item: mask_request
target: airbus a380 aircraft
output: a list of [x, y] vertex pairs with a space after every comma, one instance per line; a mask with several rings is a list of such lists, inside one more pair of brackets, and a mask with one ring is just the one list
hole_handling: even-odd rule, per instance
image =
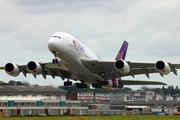
[[128, 47], [128, 44], [125, 40], [122, 46], [115, 59], [111, 61], [107, 60], [103, 60], [94, 53], [74, 37], [66, 33], [62, 32], [56, 32], [51, 37], [48, 42], [48, 47], [51, 52], [55, 58], [50, 62], [41, 62], [31, 61], [25, 65], [20, 65], [12, 63], [8, 63], [3, 67], [0, 68], [5, 70], [5, 72], [11, 76], [18, 76], [21, 71], [25, 77], [27, 73], [31, 73], [35, 77], [40, 74], [46, 79], [46, 75], [50, 75], [54, 78], [59, 75], [63, 80], [68, 79], [64, 83], [65, 86], [72, 85], [72, 83], [69, 79], [82, 81], [76, 85], [79, 88], [86, 88], [88, 84], [92, 84], [93, 87], [98, 88], [104, 87], [113, 88], [122, 88], [126, 85], [165, 85], [165, 83], [149, 81], [124, 80], [120, 79], [126, 76], [130, 76], [134, 77], [135, 75], [144, 74], [149, 78], [149, 73], [159, 73], [161, 76], [166, 75], [172, 72], [177, 75], [176, 69], [180, 69], [180, 64], [167, 63], [161, 60], [154, 63], [149, 63], [135, 62], [125, 61], [126, 52]]

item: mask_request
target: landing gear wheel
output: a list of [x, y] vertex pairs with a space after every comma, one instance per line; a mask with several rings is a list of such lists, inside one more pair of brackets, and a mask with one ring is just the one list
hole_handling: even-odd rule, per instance
[[101, 84], [99, 83], [94, 83], [93, 82], [92, 87], [97, 88], [102, 88]]
[[101, 86], [105, 85], [109, 85], [109, 82], [107, 81], [101, 81], [100, 84]]
[[54, 64], [58, 63], [58, 58], [57, 60], [58, 54], [58, 52], [54, 51], [53, 52], [55, 59], [52, 60], [53, 65]]
[[77, 83], [76, 87], [79, 88], [87, 88], [87, 84], [81, 83]]
[[77, 88], [81, 88], [81, 84], [79, 83], [77, 83], [76, 86]]
[[72, 84], [72, 82], [70, 81], [66, 81], [65, 83], [64, 81], [64, 86], [71, 86]]
[[83, 82], [82, 87], [83, 88], [87, 88], [87, 84], [84, 84]]
[[72, 84], [71, 80], [70, 82], [69, 80], [68, 85], [71, 86]]
[[96, 83], [92, 83], [92, 87], [96, 88], [97, 86], [97, 84]]
[[58, 63], [58, 59], [52, 59], [52, 63], [54, 64]]
[[68, 86], [68, 82], [64, 82], [64, 86]]
[[109, 82], [108, 81], [104, 81], [105, 83], [105, 85], [109, 85]]
[[55, 64], [55, 59], [52, 59], [52, 63]]

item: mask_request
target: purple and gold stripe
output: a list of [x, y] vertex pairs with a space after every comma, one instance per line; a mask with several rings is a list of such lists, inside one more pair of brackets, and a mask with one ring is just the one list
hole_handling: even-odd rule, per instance
[[112, 84], [112, 88], [123, 88], [125, 86], [121, 83], [120, 79], [116, 78], [112, 79], [111, 78]]

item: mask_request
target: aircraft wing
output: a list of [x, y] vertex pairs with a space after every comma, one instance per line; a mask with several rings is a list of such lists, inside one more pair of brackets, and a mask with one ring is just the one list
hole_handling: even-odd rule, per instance
[[121, 83], [124, 85], [168, 85], [162, 82], [154, 81], [144, 81], [138, 80], [140, 81], [136, 80], [121, 80]]
[[[133, 76], [143, 74], [147, 76], [149, 79], [149, 74], [152, 73], [160, 73], [161, 77], [162, 76], [164, 75], [157, 71], [155, 67], [156, 63], [137, 62], [124, 61], [128, 64], [128, 65], [130, 68], [130, 72], [126, 74], [124, 74], [120, 73], [116, 68], [115, 70], [115, 64], [116, 60], [112, 61], [97, 60], [81, 59], [82, 63], [89, 71], [93, 73], [102, 75], [106, 79], [118, 78], [126, 76]], [[173, 73], [177, 75], [177, 70], [175, 69], [180, 69], [180, 64], [177, 64], [167, 63]]]
[[[61, 77], [64, 81], [64, 79], [69, 77], [71, 79], [76, 80], [76, 79], [67, 69], [64, 65], [63, 63], [62, 65], [62, 61], [60, 61], [56, 64], [51, 63], [53, 62], [39, 62], [35, 64], [39, 64], [41, 69], [42, 70], [40, 74], [46, 79], [46, 75], [49, 75], [53, 77], [54, 79], [57, 76]], [[16, 67], [16, 65], [19, 70], [20, 73], [21, 71], [26, 78], [27, 73], [28, 74], [31, 74], [36, 78], [36, 74], [32, 74], [33, 73], [29, 72], [26, 66], [27, 66], [26, 64], [20, 65], [18, 65], [14, 64], [14, 67]], [[4, 67], [0, 67], [0, 69], [4, 69]], [[37, 75], [39, 75], [38, 73]]]

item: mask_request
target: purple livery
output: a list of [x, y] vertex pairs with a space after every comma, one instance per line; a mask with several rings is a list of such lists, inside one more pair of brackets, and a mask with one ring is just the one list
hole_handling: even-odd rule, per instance
[[121, 60], [119, 59], [125, 60], [127, 50], [128, 46], [128, 42], [126, 41], [124, 41], [115, 59], [116, 60]]
[[[127, 50], [128, 46], [128, 42], [126, 41], [124, 41], [115, 59], [116, 60], [121, 60], [119, 59], [124, 60], [125, 60]], [[120, 82], [122, 81], [118, 78], [113, 78], [115, 79], [111, 79], [112, 83], [112, 88], [122, 88], [125, 86]]]
[[111, 79], [112, 83], [112, 88], [123, 88], [124, 86], [121, 82], [119, 78], [113, 78], [115, 79]]

